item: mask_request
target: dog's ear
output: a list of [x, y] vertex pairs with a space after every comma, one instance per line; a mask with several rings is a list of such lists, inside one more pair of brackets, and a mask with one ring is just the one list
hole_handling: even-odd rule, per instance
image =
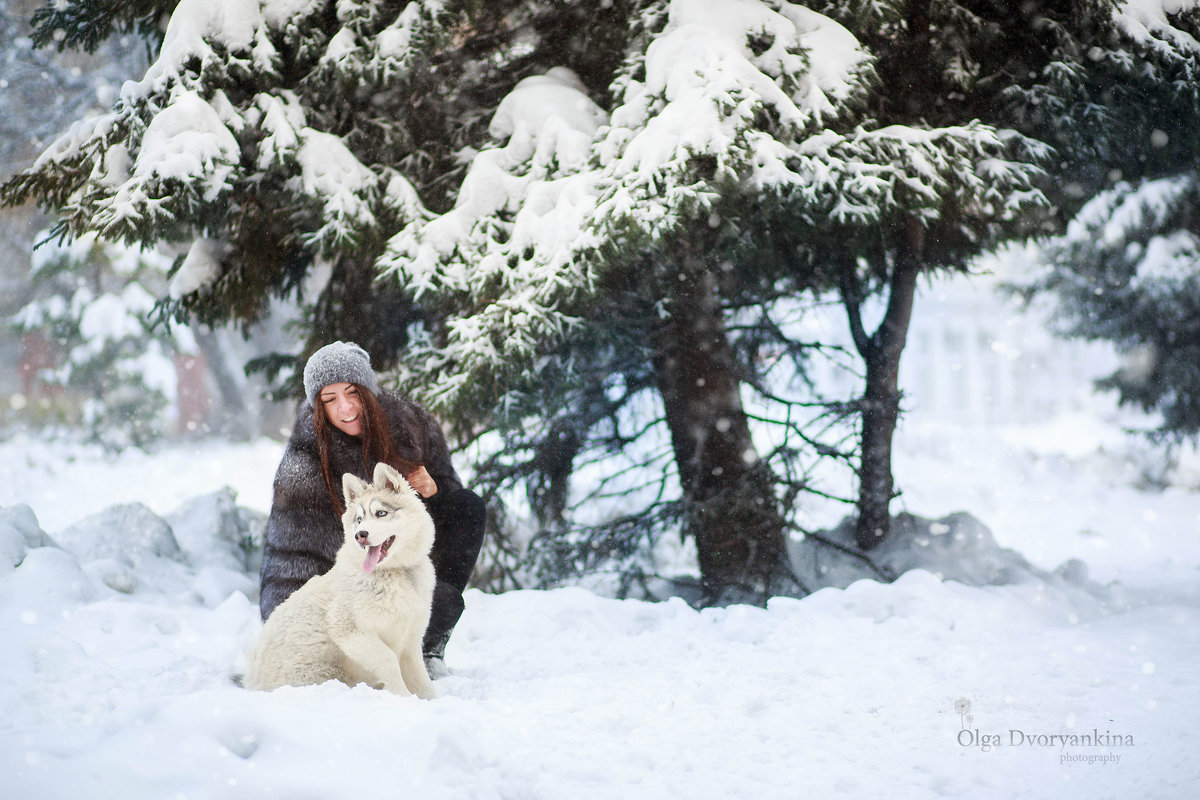
[[409, 485], [405, 479], [400, 475], [398, 471], [388, 464], [380, 461], [376, 466], [373, 475], [373, 480], [376, 487], [387, 489], [394, 491], [408, 489]]
[[360, 495], [371, 486], [356, 476], [352, 473], [345, 473], [343, 476], [343, 489], [344, 501], [347, 507]]

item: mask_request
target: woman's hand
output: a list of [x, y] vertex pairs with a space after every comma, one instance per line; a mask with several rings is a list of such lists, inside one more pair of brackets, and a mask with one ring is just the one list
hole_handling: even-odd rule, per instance
[[410, 485], [424, 498], [432, 497], [439, 491], [436, 483], [429, 474], [424, 466], [421, 466], [406, 476], [405, 476]]

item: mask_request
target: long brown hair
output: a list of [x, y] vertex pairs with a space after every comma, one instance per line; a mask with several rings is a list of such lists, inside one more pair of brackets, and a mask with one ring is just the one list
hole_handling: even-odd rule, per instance
[[[386, 462], [403, 475], [407, 475], [418, 468], [418, 464], [399, 457], [395, 449], [392, 430], [385, 414], [375, 394], [360, 384], [351, 383], [361, 401], [363, 418], [362, 447], [362, 459], [365, 470], [369, 476], [377, 462]], [[322, 475], [338, 517], [344, 512], [341, 490], [341, 476], [335, 481], [329, 456], [330, 424], [319, 392], [314, 402], [313, 422], [320, 458]]]

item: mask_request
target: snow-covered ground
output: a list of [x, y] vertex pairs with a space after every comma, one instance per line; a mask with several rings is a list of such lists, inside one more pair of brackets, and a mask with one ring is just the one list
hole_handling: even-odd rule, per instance
[[[1170, 472], [1167, 489], [1142, 488], [1148, 460], [1111, 428], [1078, 417], [1043, 426], [970, 429], [912, 422], [901, 435], [896, 464], [905, 492], [896, 508], [932, 518], [965, 509], [989, 526], [999, 542], [1048, 572], [1071, 557], [1087, 563], [1091, 589], [1063, 581], [1030, 579], [1004, 586], [970, 586], [937, 578], [937, 560], [891, 584], [863, 581], [759, 608], [740, 606], [698, 612], [678, 600], [655, 604], [602, 598], [578, 589], [490, 595], [474, 591], [448, 652], [451, 675], [438, 681], [439, 699], [424, 702], [336, 684], [256, 694], [232, 684], [259, 630], [255, 577], [234, 542], [213, 536], [213, 503], [183, 503], [229, 484], [244, 507], [265, 512], [280, 443], [205, 443], [111, 459], [96, 451], [18, 436], [0, 445], [0, 634], [0, 769], [6, 798], [344, 798], [370, 796], [429, 798], [849, 798], [1192, 798], [1200, 782], [1195, 723], [1200, 701], [1200, 481], [1188, 465]], [[174, 541], [146, 515], [128, 514], [129, 538], [112, 522], [88, 529], [87, 515], [134, 500], [171, 521]], [[41, 546], [36, 525], [68, 548]]]

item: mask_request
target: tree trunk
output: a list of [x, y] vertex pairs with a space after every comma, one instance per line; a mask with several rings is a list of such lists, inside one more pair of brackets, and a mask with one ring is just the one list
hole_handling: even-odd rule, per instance
[[890, 527], [890, 503], [894, 495], [894, 479], [891, 469], [893, 440], [899, 417], [901, 394], [899, 386], [900, 359], [905, 346], [914, 303], [916, 282], [920, 267], [923, 231], [918, 220], [910, 217], [903, 231], [889, 285], [888, 305], [883, 319], [875, 333], [868, 337], [862, 327], [857, 280], [852, 271], [844, 273], [843, 298], [855, 343], [866, 364], [866, 386], [860, 402], [862, 425], [860, 448], [858, 516], [855, 532], [855, 543], [863, 552], [875, 548], [888, 534]]
[[224, 434], [232, 437], [239, 441], [249, 441], [258, 431], [258, 419], [245, 399], [247, 394], [244, 382], [239, 382], [215, 331], [202, 324], [193, 328], [196, 341], [207, 363], [220, 395], [219, 417], [216, 421], [219, 430]]
[[657, 334], [654, 362], [657, 384], [662, 397], [685, 504], [684, 531], [696, 541], [706, 601], [715, 602], [748, 593], [761, 597], [775, 590], [786, 571], [783, 523], [768, 467], [760, 462], [752, 442], [747, 419], [740, 397], [735, 357], [725, 329], [714, 273], [696, 253], [684, 253], [679, 274], [672, 279], [669, 288], [669, 319]]

